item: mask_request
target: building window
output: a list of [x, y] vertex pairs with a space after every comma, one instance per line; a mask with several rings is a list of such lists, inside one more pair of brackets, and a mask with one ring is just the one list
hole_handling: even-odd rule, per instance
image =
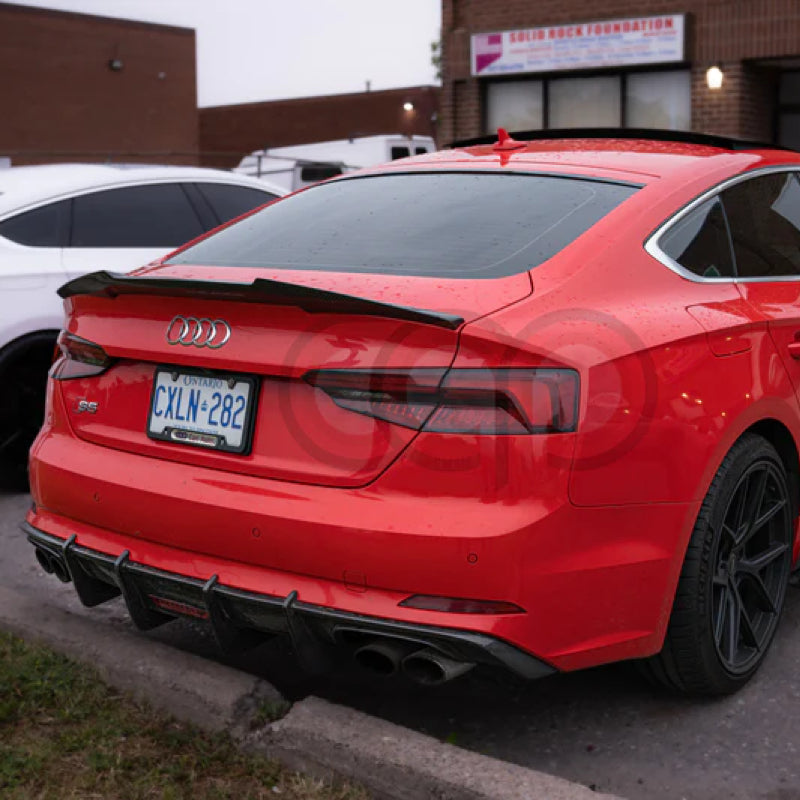
[[487, 96], [487, 123], [490, 131], [495, 131], [499, 126], [510, 130], [538, 130], [544, 128], [544, 115], [543, 82], [539, 80], [525, 80], [490, 84]]
[[779, 93], [778, 124], [778, 145], [800, 150], [800, 72], [792, 72], [785, 72], [780, 76]]
[[486, 94], [486, 130], [493, 133], [499, 126], [511, 130], [531, 130], [578, 127], [628, 127], [691, 130], [691, 84], [689, 70], [670, 70], [585, 77], [565, 77], [531, 80], [520, 80], [488, 83]]
[[562, 78], [551, 80], [549, 84], [548, 128], [595, 127], [620, 127], [621, 113], [621, 80], [619, 76], [599, 76], [601, 77]]
[[643, 128], [656, 128], [674, 130], [691, 130], [691, 84], [689, 71], [682, 70], [665, 72], [635, 73], [626, 76], [626, 127]]

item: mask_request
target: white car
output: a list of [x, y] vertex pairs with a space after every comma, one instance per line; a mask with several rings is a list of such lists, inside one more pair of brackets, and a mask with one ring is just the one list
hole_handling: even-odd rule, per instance
[[241, 214], [287, 193], [283, 188], [225, 171], [188, 167], [62, 164], [0, 169], [0, 488], [25, 488], [28, 449], [42, 421], [45, 380], [63, 318], [62, 302], [55, 291], [68, 280], [98, 269], [126, 272], [157, 259], [180, 245]]

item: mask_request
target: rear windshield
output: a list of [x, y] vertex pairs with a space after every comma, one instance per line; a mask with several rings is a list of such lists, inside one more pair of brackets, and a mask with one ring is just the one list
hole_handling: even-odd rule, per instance
[[174, 256], [167, 263], [442, 277], [494, 278], [523, 272], [549, 259], [636, 191], [637, 187], [575, 178], [509, 174], [469, 173], [403, 173], [340, 180], [323, 184], [273, 204]]

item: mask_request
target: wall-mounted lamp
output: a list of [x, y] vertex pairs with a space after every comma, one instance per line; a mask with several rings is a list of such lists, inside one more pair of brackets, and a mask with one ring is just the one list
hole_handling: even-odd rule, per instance
[[716, 90], [720, 89], [722, 86], [724, 78], [724, 74], [718, 66], [711, 66], [706, 73], [706, 82], [709, 89]]
[[414, 106], [412, 102], [407, 102], [403, 103], [403, 108], [406, 112], [410, 112], [414, 110]]

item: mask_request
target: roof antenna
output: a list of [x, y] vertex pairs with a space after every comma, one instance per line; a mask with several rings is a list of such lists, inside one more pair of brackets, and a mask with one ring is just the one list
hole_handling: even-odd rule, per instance
[[493, 146], [493, 150], [513, 150], [526, 147], [525, 143], [516, 140], [512, 138], [505, 128], [499, 127], [497, 131], [498, 141]]

